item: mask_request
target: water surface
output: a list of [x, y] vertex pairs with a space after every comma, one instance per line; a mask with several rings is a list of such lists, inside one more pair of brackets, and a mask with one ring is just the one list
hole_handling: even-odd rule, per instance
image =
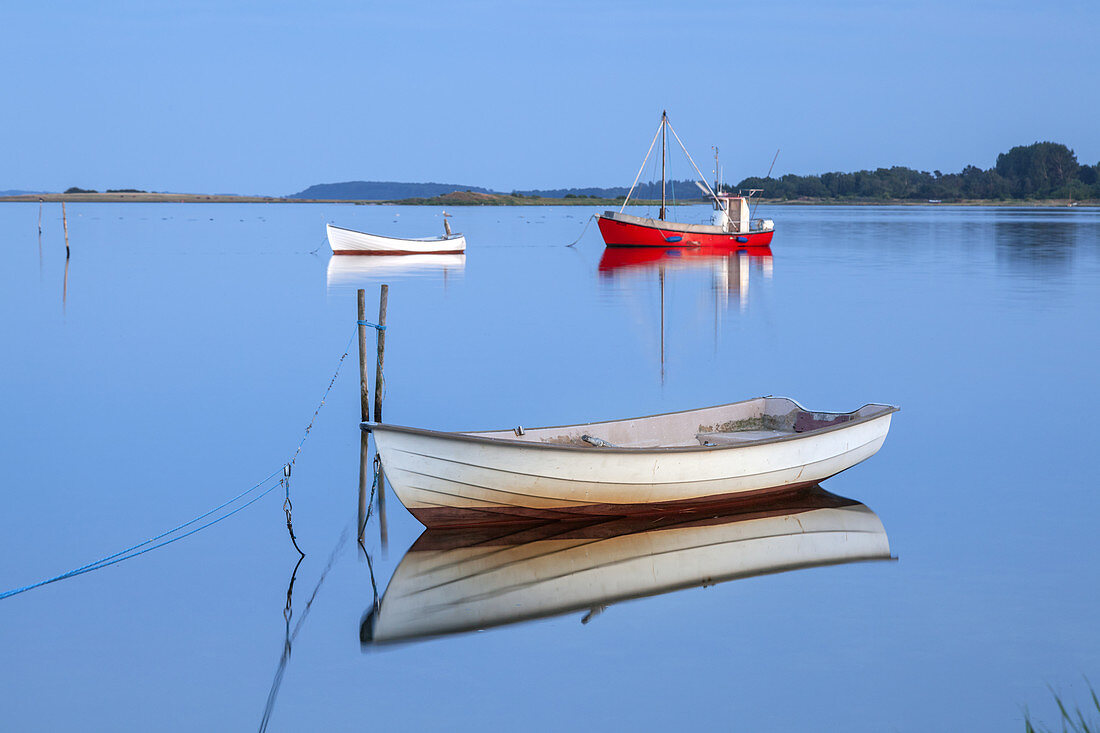
[[[1098, 408], [1096, 325], [1100, 316], [1100, 212], [1087, 209], [1042, 210], [929, 207], [772, 207], [777, 231], [771, 255], [608, 262], [594, 226], [570, 249], [592, 211], [581, 208], [463, 208], [451, 220], [470, 242], [466, 260], [443, 266], [342, 268], [329, 262], [324, 222], [408, 237], [442, 232], [441, 212], [430, 208], [315, 205], [75, 205], [68, 207], [72, 256], [66, 269], [59, 209], [48, 207], [39, 241], [36, 204], [0, 206], [4, 516], [0, 586], [10, 588], [78, 566], [201, 513], [277, 469], [292, 454], [355, 327], [355, 287], [365, 287], [373, 310], [380, 282], [390, 283], [385, 382], [386, 421], [448, 430], [563, 424], [698, 407], [768, 394], [791, 396], [814, 410], [850, 410], [872, 401], [901, 405], [884, 449], [868, 462], [824, 483], [825, 490], [865, 505], [881, 523], [896, 561], [848, 563], [748, 577], [518, 624], [379, 648], [359, 641], [373, 598], [368, 564], [342, 536], [355, 522], [360, 455], [354, 350], [296, 462], [291, 484], [295, 530], [306, 555], [295, 580], [291, 627], [305, 618], [284, 660], [286, 591], [297, 557], [287, 537], [280, 493], [185, 541], [116, 566], [0, 602], [0, 682], [7, 725], [16, 730], [258, 728], [268, 707], [268, 730], [577, 728], [930, 729], [1002, 730], [1022, 725], [1023, 707], [1053, 722], [1048, 684], [1083, 702], [1082, 674], [1100, 678], [1095, 609], [1100, 605], [1092, 419]], [[423, 528], [389, 494], [387, 551], [372, 519], [366, 542], [380, 593]]]

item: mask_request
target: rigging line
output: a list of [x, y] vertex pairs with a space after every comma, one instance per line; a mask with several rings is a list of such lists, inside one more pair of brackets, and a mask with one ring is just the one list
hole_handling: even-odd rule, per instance
[[[646, 214], [647, 218], [652, 218], [653, 201], [657, 195], [657, 191], [655, 182], [657, 175], [658, 158], [654, 156], [651, 166], [648, 181], [643, 184], [643, 189], [647, 184], [651, 189], [645, 198], [650, 202], [646, 204]], [[639, 195], [642, 196], [641, 192]]]
[[628, 203], [648, 160], [658, 137], [664, 124], [664, 118], [656, 131], [648, 151], [630, 188], [619, 213], [622, 213]]
[[695, 171], [699, 175], [700, 179], [710, 195], [717, 201], [717, 197], [709, 185], [692, 158], [670, 123], [668, 125], [669, 129], [673, 134], [676, 140], [684, 152]]
[[[764, 179], [770, 179], [771, 174], [780, 151], [778, 147], [767, 174]], [[754, 206], [752, 211], [750, 215], [750, 221], [755, 217], [755, 213], [756, 209], [759, 205], [760, 201], [758, 200]]]

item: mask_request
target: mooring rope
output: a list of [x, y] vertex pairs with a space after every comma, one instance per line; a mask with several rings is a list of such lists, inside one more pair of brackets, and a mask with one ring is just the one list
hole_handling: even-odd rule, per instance
[[592, 220], [596, 218], [597, 214], [592, 214], [588, 219], [579, 237], [565, 247], [572, 247], [576, 245], [583, 237], [586, 232], [588, 227], [591, 223]]
[[[335, 371], [292, 457], [288, 462], [256, 484], [216, 507], [190, 520], [137, 544], [58, 575], [0, 593], [1, 600], [56, 582], [105, 568], [176, 542], [222, 521], [250, 506], [281, 486], [286, 487], [286, 500], [284, 508], [289, 508], [289, 474], [313, 426], [319, 412], [324, 405], [355, 339], [357, 326], [339, 360]], [[285, 477], [278, 482], [273, 484], [243, 504], [222, 515], [187, 532], [173, 537], [169, 537], [213, 515], [258, 490], [279, 474]], [[296, 549], [301, 553], [293, 534], [289, 511], [287, 511], [287, 523]]]

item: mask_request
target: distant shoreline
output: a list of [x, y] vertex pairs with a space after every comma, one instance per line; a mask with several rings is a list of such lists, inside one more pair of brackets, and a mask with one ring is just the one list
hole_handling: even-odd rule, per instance
[[[622, 199], [607, 199], [591, 197], [559, 198], [526, 197], [501, 194], [485, 194], [466, 192], [456, 192], [442, 196], [381, 201], [377, 200], [331, 199], [305, 199], [284, 197], [207, 194], [143, 193], [77, 193], [25, 194], [10, 196], [0, 196], [0, 203], [64, 202], [75, 203], [253, 203], [444, 206], [594, 206], [617, 207], [622, 205]], [[1100, 206], [1100, 200], [1071, 201], [1063, 199], [1029, 200], [965, 200], [935, 202], [906, 199], [889, 200], [871, 199], [797, 199], [787, 200], [762, 198], [758, 203], [770, 206], [981, 206], [989, 207], [1070, 208]], [[668, 203], [669, 207], [706, 204], [703, 198]], [[658, 205], [660, 201], [648, 200], [632, 200], [630, 205]]]

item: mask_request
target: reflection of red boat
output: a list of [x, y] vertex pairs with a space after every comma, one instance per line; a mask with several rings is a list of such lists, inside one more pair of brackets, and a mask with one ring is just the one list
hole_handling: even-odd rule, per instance
[[736, 252], [727, 247], [632, 248], [610, 247], [605, 249], [598, 267], [600, 273], [605, 274], [632, 269], [643, 269], [655, 265], [674, 265], [680, 261], [686, 265], [703, 264], [737, 256], [743, 251], [753, 262], [759, 260], [764, 266], [770, 266], [772, 257], [771, 247], [744, 247]]
[[606, 245], [618, 247], [723, 247], [730, 249], [767, 246], [771, 243], [775, 224], [769, 219], [752, 219], [748, 202], [750, 196], [761, 191], [752, 189], [747, 196], [717, 193], [704, 181], [700, 187], [713, 201], [714, 211], [711, 224], [694, 224], [666, 221], [665, 176], [666, 142], [667, 132], [671, 131], [698, 173], [698, 168], [669, 124], [667, 114], [662, 113], [661, 123], [639, 172], [644, 168], [659, 134], [661, 138], [662, 196], [658, 219], [641, 217], [623, 213], [637, 182], [637, 176], [619, 212], [607, 211], [597, 217], [598, 225]]

